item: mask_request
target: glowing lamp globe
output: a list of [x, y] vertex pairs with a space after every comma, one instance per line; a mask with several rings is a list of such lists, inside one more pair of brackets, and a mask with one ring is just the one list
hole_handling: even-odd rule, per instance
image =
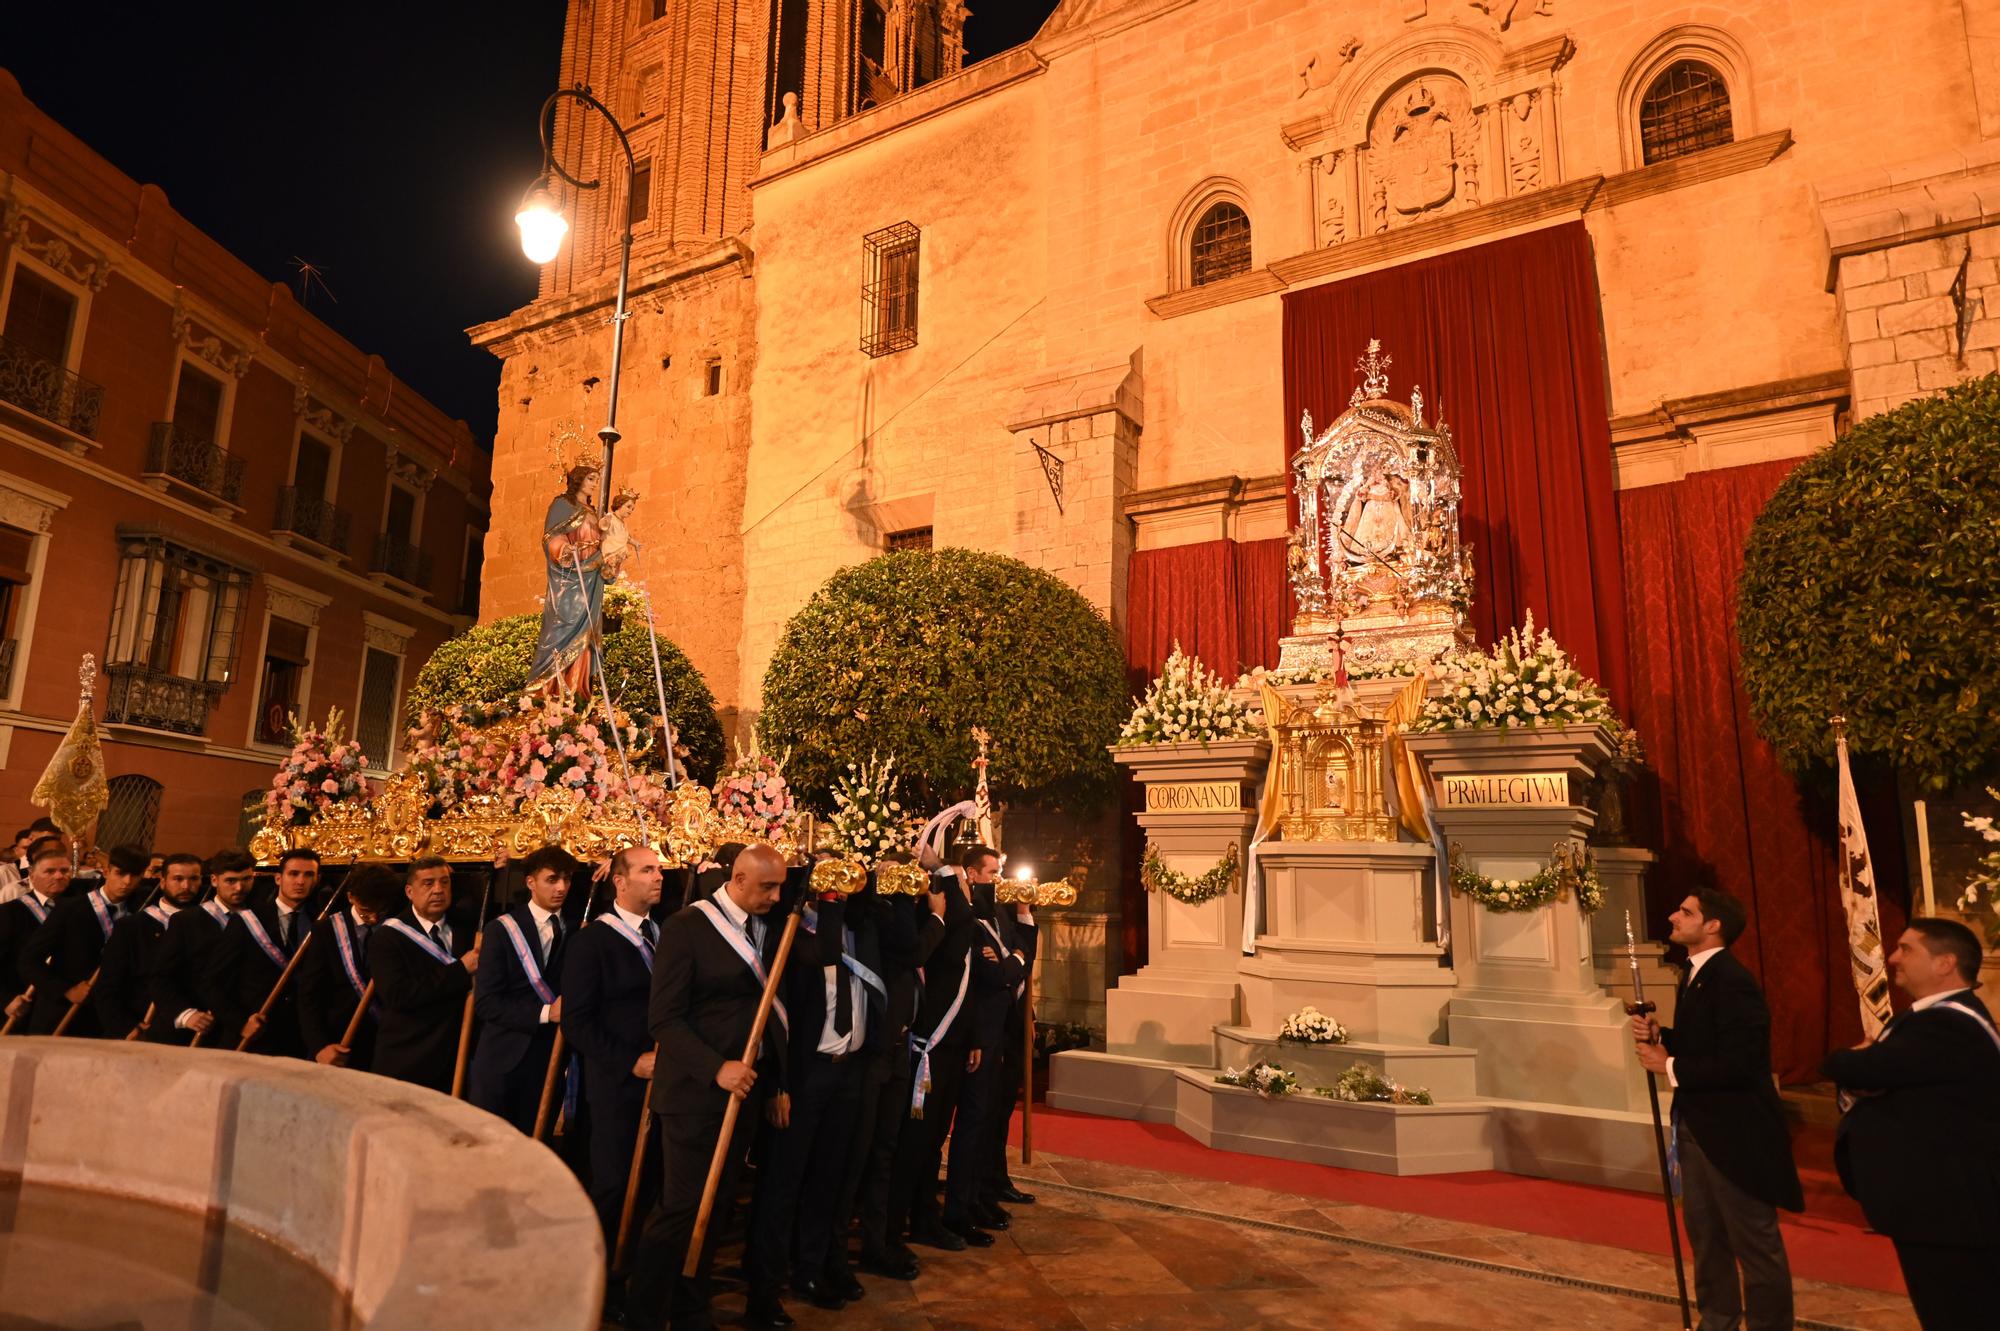
[[557, 257], [569, 226], [554, 198], [546, 188], [537, 186], [525, 200], [514, 218], [520, 230], [523, 253], [533, 262], [544, 265]]

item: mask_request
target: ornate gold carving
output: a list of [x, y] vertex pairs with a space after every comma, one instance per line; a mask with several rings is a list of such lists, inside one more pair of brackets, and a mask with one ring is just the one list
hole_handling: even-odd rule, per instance
[[1382, 785], [1384, 722], [1363, 713], [1352, 700], [1329, 684], [1321, 687], [1311, 708], [1284, 700], [1284, 713], [1275, 720], [1278, 742], [1277, 766], [1280, 785], [1280, 826], [1286, 841], [1395, 841], [1395, 821], [1387, 812]]
[[842, 896], [851, 896], [865, 889], [868, 871], [859, 860], [835, 858], [821, 861], [813, 866], [810, 877], [812, 891], [817, 894], [836, 893]]
[[882, 895], [918, 895], [928, 891], [930, 876], [921, 866], [911, 863], [893, 863], [879, 866], [876, 872], [877, 892]]

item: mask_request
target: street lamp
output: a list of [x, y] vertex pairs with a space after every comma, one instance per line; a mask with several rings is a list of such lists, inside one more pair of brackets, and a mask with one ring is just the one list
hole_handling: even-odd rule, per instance
[[620, 232], [620, 261], [613, 325], [613, 341], [606, 423], [597, 433], [603, 447], [599, 512], [609, 512], [615, 447], [621, 436], [616, 423], [631, 250], [630, 193], [636, 182], [636, 158], [625, 130], [610, 110], [583, 87], [556, 90], [544, 102], [537, 118], [544, 153], [542, 171], [528, 191], [514, 219], [521, 232], [523, 253], [533, 262], [543, 265], [556, 259], [570, 226], [549, 186], [554, 177], [581, 191], [601, 188], [601, 179], [581, 180], [567, 172], [555, 158], [550, 133], [555, 105], [565, 99], [577, 101], [601, 115], [611, 128], [625, 156], [627, 165], [626, 220]]

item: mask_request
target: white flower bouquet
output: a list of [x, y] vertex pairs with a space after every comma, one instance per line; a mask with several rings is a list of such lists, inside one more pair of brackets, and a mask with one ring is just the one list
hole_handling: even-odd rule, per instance
[[1308, 1044], [1340, 1044], [1348, 1042], [1349, 1032], [1340, 1022], [1309, 1005], [1285, 1017], [1281, 1025], [1279, 1039], [1281, 1043]]
[[909, 849], [915, 828], [895, 796], [894, 758], [881, 759], [873, 756], [866, 764], [847, 763], [846, 771], [837, 777], [831, 793], [834, 809], [826, 824], [826, 845], [873, 868], [891, 853]]
[[1357, 1062], [1339, 1076], [1334, 1086], [1314, 1088], [1313, 1093], [1322, 1097], [1355, 1103], [1387, 1103], [1401, 1105], [1430, 1105], [1435, 1102], [1427, 1088], [1410, 1088], [1388, 1080], [1366, 1064]]
[[[1993, 816], [1965, 814], [1962, 821], [1969, 830], [1977, 831], [1990, 848], [1978, 862], [1978, 868], [1968, 880], [1959, 902], [1961, 910], [1973, 910], [1983, 903], [2000, 915], [2000, 831]], [[2000, 800], [2000, 788], [1987, 787], [1987, 794], [1996, 800]]]
[[1250, 1090], [1262, 1097], [1272, 1099], [1295, 1093], [1300, 1089], [1296, 1075], [1277, 1064], [1266, 1061], [1260, 1061], [1243, 1070], [1227, 1069], [1215, 1078], [1216, 1083]]
[[1531, 613], [1522, 627], [1503, 636], [1488, 653], [1474, 649], [1441, 657], [1436, 668], [1441, 691], [1427, 701], [1411, 730], [1417, 732], [1496, 727], [1559, 726], [1596, 723], [1616, 729], [1621, 725], [1600, 685], [1581, 674], [1546, 629], [1537, 635]]
[[1232, 699], [1229, 689], [1218, 676], [1206, 670], [1197, 658], [1183, 653], [1176, 642], [1160, 676], [1151, 682], [1119, 734], [1120, 746], [1213, 742], [1261, 737], [1263, 729], [1250, 708]]

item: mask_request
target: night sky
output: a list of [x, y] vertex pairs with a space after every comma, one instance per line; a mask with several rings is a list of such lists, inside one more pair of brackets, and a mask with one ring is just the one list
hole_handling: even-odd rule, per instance
[[[560, 0], [513, 0], [497, 5], [433, 1], [299, 5], [259, 3], [106, 6], [90, 21], [60, 6], [13, 7], [0, 57], [31, 100], [131, 177], [160, 185], [175, 208], [264, 276], [299, 289], [299, 257], [325, 274], [305, 295], [306, 307], [453, 416], [466, 418], [482, 445], [491, 445], [500, 362], [466, 342], [462, 329], [516, 309], [535, 295], [535, 269], [521, 255], [511, 217], [541, 162], [534, 113], [558, 79], [565, 6]], [[975, 0], [966, 31], [969, 62], [1030, 39], [1057, 0]]]

